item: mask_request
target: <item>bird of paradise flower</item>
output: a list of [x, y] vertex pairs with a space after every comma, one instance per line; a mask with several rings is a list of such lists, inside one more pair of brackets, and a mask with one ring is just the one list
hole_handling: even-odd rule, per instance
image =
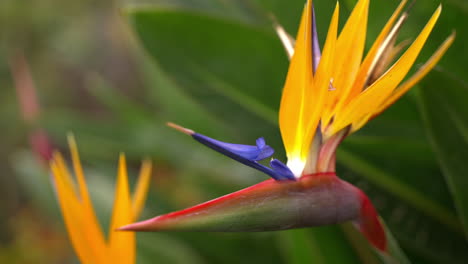
[[118, 172], [114, 204], [108, 241], [104, 236], [95, 214], [88, 191], [75, 140], [71, 135], [68, 139], [74, 171], [76, 178], [76, 186], [61, 154], [57, 151], [53, 155], [50, 164], [57, 196], [68, 234], [76, 254], [82, 263], [115, 263], [130, 264], [135, 263], [135, 233], [114, 232], [117, 227], [130, 223], [136, 220], [143, 207], [149, 185], [151, 170], [151, 164], [148, 160], [143, 162], [134, 194], [130, 196], [125, 157], [122, 153], [119, 158]]
[[369, 199], [361, 190], [337, 177], [335, 170], [335, 153], [340, 142], [347, 136], [361, 128], [370, 120], [390, 106], [427, 74], [438, 62], [454, 40], [455, 34], [450, 35], [425, 64], [409, 78], [403, 81], [421, 51], [441, 12], [440, 5], [417, 37], [397, 60], [397, 55], [405, 48], [405, 44], [396, 44], [397, 35], [408, 16], [403, 10], [408, 1], [402, 0], [364, 57], [364, 51], [369, 4], [370, 0], [359, 0], [338, 36], [339, 3], [337, 2], [322, 51], [319, 46], [312, 2], [308, 0], [304, 10], [295, 42], [278, 24], [276, 29], [291, 60], [283, 91], [279, 113], [279, 125], [288, 160], [286, 164], [273, 158], [267, 167], [259, 162], [272, 156], [275, 151], [260, 137], [254, 146], [227, 143], [219, 141], [171, 123], [169, 125], [189, 135], [203, 144], [233, 159], [265, 173], [273, 178], [245, 189], [181, 211], [171, 213], [122, 227], [121, 230], [145, 231], [178, 231], [182, 230], [203, 231], [256, 231], [279, 230], [339, 223], [351, 220], [375, 248], [382, 252], [387, 252], [388, 239], [377, 213]]

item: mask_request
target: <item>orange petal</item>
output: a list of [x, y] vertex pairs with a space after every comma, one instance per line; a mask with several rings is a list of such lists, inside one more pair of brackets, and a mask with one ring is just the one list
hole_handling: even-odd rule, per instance
[[82, 207], [86, 228], [85, 232], [86, 232], [89, 239], [90, 246], [96, 255], [102, 257], [101, 260], [104, 261], [105, 257], [103, 257], [107, 255], [107, 247], [105, 243], [104, 236], [95, 214], [95, 212], [90, 199], [83, 171], [81, 164], [77, 146], [76, 142], [73, 136], [69, 134], [68, 138], [68, 142], [69, 146], [75, 174], [77, 179], [78, 186]]
[[451, 45], [455, 39], [456, 34], [454, 31], [443, 43], [437, 50], [421, 68], [411, 77], [399, 86], [395, 90], [391, 96], [382, 104], [374, 114], [374, 115], [378, 114], [383, 111], [396, 101], [412, 87], [418, 83], [421, 79], [430, 72], [442, 57]]
[[133, 196], [132, 205], [133, 215], [135, 219], [133, 220], [136, 220], [140, 214], [144, 205], [149, 187], [149, 185], [151, 178], [151, 170], [152, 166], [150, 161], [149, 160], [145, 160], [142, 165], [138, 179], [138, 182]]
[[71, 174], [68, 169], [65, 163], [63, 156], [59, 152], [55, 151], [53, 154], [53, 159], [51, 159], [55, 162], [55, 166], [57, 166], [60, 171], [67, 188], [70, 188], [73, 192], [76, 197], [76, 190], [73, 179], [72, 180]]
[[128, 180], [125, 158], [123, 154], [121, 154], [119, 160], [118, 177], [116, 186], [113, 213], [110, 228], [110, 237], [109, 241], [110, 249], [110, 255], [112, 258], [112, 263], [135, 263], [135, 234], [131, 232], [122, 232], [114, 231], [119, 227], [130, 223], [134, 220], [132, 207], [130, 199]]
[[82, 231], [84, 228], [82, 210], [81, 206], [72, 185], [71, 186], [66, 172], [61, 169], [59, 163], [61, 162], [54, 157], [50, 165], [52, 173], [54, 178], [58, 201], [61, 209], [62, 214], [69, 237], [73, 247], [78, 257], [82, 263], [95, 263], [95, 259], [90, 248], [84, 233]]
[[351, 133], [358, 130], [364, 126], [369, 120], [372, 116], [372, 114], [368, 114], [362, 118], [352, 123], [351, 129], [350, 133]]
[[282, 137], [288, 158], [288, 160], [300, 155], [301, 147], [303, 140], [303, 125], [301, 121], [304, 114], [304, 105], [311, 102], [306, 102], [304, 96], [306, 90], [310, 84], [313, 77], [312, 70], [311, 37], [311, 9], [312, 1], [309, 0], [304, 9], [296, 41], [294, 53], [291, 60], [283, 91], [279, 113], [279, 123]]
[[[72, 230], [67, 228], [68, 232], [80, 232], [79, 236], [83, 236], [84, 242], [80, 240], [81, 245], [78, 247], [85, 248], [89, 251], [89, 257], [94, 260], [91, 262], [105, 263], [107, 256], [107, 250], [101, 230], [93, 210], [90, 206], [85, 204], [81, 195], [77, 193], [72, 177], [67, 167], [61, 154], [57, 152], [54, 156], [55, 165], [59, 171], [61, 178], [63, 188], [66, 190], [65, 195], [66, 198], [65, 205], [74, 208], [72, 214], [78, 219], [79, 217], [79, 226], [75, 229], [80, 231]], [[65, 212], [63, 211], [65, 221], [72, 221], [77, 222], [73, 218], [68, 220], [65, 217]], [[59, 200], [61, 200], [62, 196], [58, 196]], [[73, 246], [77, 249], [77, 244]], [[85, 185], [85, 182], [80, 183]]]
[[336, 101], [342, 98], [342, 93], [349, 90], [353, 82], [360, 67], [365, 44], [368, 14], [369, 0], [360, 0], [355, 7], [352, 12], [338, 38], [336, 45], [336, 49], [339, 53], [334, 57], [333, 87], [337, 90], [330, 91], [322, 118], [322, 124], [327, 125], [332, 117], [334, 113]]
[[305, 133], [306, 133], [302, 148], [302, 154], [304, 157], [308, 155], [311, 143], [314, 136], [323, 111], [323, 106], [329, 93], [329, 86], [334, 64], [334, 59], [336, 48], [337, 35], [339, 12], [339, 3], [337, 2], [334, 13], [331, 20], [327, 35], [327, 37], [320, 62], [318, 66], [313, 86], [309, 89], [305, 95], [306, 102], [309, 102], [305, 106], [305, 112], [306, 114], [303, 119], [304, 126], [306, 127]]
[[395, 64], [373, 84], [358, 96], [352, 100], [342, 113], [338, 113], [333, 125], [332, 133], [336, 132], [350, 124], [355, 122], [361, 119], [367, 115], [376, 111], [377, 109], [403, 79], [413, 64], [434, 26], [441, 12], [441, 6], [439, 6], [425, 27], [413, 43]]
[[341, 112], [341, 111], [351, 99], [358, 95], [363, 89], [364, 84], [370, 71], [370, 69], [375, 62], [376, 57], [378, 54], [379, 49], [391, 30], [392, 30], [394, 24], [407, 2], [407, 0], [403, 0], [399, 5], [390, 18], [382, 30], [370, 49], [361, 65], [361, 66], [352, 86], [345, 86], [343, 92], [341, 92], [340, 99], [336, 107], [335, 112]]

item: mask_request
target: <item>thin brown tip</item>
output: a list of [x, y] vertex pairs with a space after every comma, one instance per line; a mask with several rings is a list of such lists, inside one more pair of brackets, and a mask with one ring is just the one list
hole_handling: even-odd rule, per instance
[[193, 135], [195, 132], [194, 131], [183, 127], [179, 125], [175, 124], [171, 122], [167, 122], [166, 125], [179, 131], [188, 135]]

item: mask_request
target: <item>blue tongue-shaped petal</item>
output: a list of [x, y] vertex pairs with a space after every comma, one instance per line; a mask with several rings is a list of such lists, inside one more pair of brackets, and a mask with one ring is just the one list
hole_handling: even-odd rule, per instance
[[294, 178], [295, 178], [294, 174], [292, 172], [285, 164], [280, 161], [276, 159], [272, 159], [270, 162], [270, 165], [273, 170], [279, 174], [289, 179]]
[[276, 159], [273, 166], [277, 167], [272, 169], [256, 162], [271, 157], [274, 153], [274, 149], [267, 145], [263, 137], [256, 139], [256, 145], [247, 145], [228, 143], [217, 140], [168, 122], [168, 125], [182, 132], [191, 136], [199, 142], [243, 164], [261, 171], [272, 177], [276, 180], [297, 180], [287, 166]]
[[264, 139], [265, 138], [261, 137], [256, 140], [257, 147], [259, 150], [260, 151], [258, 155], [255, 159], [255, 161], [263, 160], [270, 157], [274, 154], [274, 149], [266, 144]]
[[215, 150], [235, 159], [234, 156], [245, 159], [253, 161], [257, 161], [265, 159], [270, 157], [274, 154], [274, 150], [269, 146], [265, 144], [264, 139], [260, 138], [256, 141], [259, 142], [259, 140], [261, 144], [256, 146], [239, 144], [228, 143], [213, 139], [204, 135], [197, 133], [195, 133], [191, 136], [198, 141], [206, 145]]
[[266, 143], [264, 138], [262, 137], [261, 137], [256, 140], [256, 144], [259, 149], [261, 149], [266, 146]]

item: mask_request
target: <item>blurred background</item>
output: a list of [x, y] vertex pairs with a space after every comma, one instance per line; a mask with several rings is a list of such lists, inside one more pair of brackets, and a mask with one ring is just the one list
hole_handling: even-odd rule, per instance
[[[67, 237], [44, 160], [51, 151], [42, 139], [45, 134], [56, 149], [67, 152], [66, 135], [72, 131], [78, 143], [88, 182], [101, 224], [106, 229], [110, 217], [119, 152], [125, 152], [129, 161], [131, 182], [135, 180], [142, 159], [148, 157], [155, 163], [150, 192], [142, 219], [196, 204], [264, 180], [265, 176], [210, 150], [187, 137], [166, 127], [165, 122], [171, 121], [224, 141], [251, 144], [262, 135], [276, 151], [275, 157], [285, 160], [277, 122], [277, 114], [282, 87], [287, 70], [288, 59], [271, 26], [270, 13], [294, 36], [305, 1], [257, 0], [170, 0], [116, 1], [2, 0], [0, 4], [0, 170], [0, 263], [78, 263]], [[465, 190], [468, 186], [468, 136], [467, 31], [468, 3], [464, 0], [416, 1], [399, 40], [414, 39], [441, 1], [445, 9], [414, 68], [418, 68], [454, 29], [458, 38], [435, 70], [419, 85], [387, 111], [344, 142], [338, 151], [339, 175], [363, 189], [371, 198], [403, 249], [414, 263], [467, 263], [468, 247], [465, 232], [468, 198]], [[360, 242], [343, 226], [329, 226], [320, 228], [255, 234], [197, 233], [147, 233], [138, 235], [138, 263], [373, 263], [362, 254]], [[400, 1], [374, 1], [370, 4], [368, 47]], [[332, 0], [316, 0], [319, 35], [323, 43], [334, 4]], [[344, 23], [356, 0], [342, 0], [339, 24]]]

